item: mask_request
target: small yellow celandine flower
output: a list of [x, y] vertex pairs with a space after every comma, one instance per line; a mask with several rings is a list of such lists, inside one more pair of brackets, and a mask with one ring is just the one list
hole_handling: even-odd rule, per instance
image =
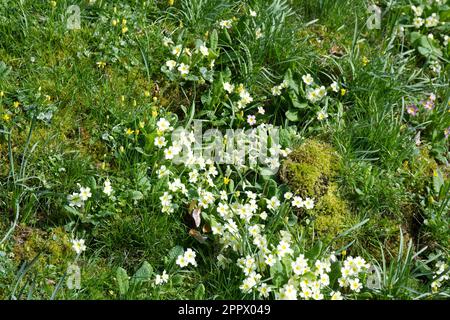
[[168, 4], [169, 6], [173, 6], [174, 4], [174, 0], [168, 0]]
[[0, 97], [3, 97], [4, 96], [4, 92], [2, 91], [0, 91]]
[[139, 126], [142, 130], [145, 126], [145, 122], [144, 121], [140, 121], [139, 124]]
[[100, 61], [96, 62], [96, 63], [99, 68], [104, 68], [106, 65], [107, 64], [103, 61]]
[[7, 122], [10, 121], [11, 118], [10, 115], [5, 113], [2, 117], [3, 120]]
[[122, 28], [122, 33], [125, 34], [128, 30], [129, 29], [125, 26], [123, 27]]
[[343, 250], [341, 253], [342, 256], [346, 256], [347, 254], [346, 250]]
[[122, 26], [125, 26], [127, 22], [127, 21], [124, 17], [122, 20]]
[[157, 117], [158, 113], [159, 112], [155, 109], [153, 109], [152, 112], [152, 117], [155, 118]]
[[347, 90], [342, 88], [341, 91], [341, 96], [344, 96], [346, 94]]
[[227, 177], [224, 177], [223, 179], [223, 183], [226, 185], [228, 185], [230, 181], [231, 180]]
[[15, 101], [13, 104], [14, 107], [17, 108], [20, 106], [20, 102], [19, 101]]
[[112, 20], [112, 25], [115, 26], [117, 25], [117, 20], [115, 19]]
[[438, 176], [438, 173], [435, 169], [433, 172], [433, 176], [436, 177]]
[[50, 1], [50, 3], [52, 7], [56, 7], [57, 4], [56, 1]]
[[153, 98], [153, 102], [157, 102], [158, 99], [155, 95]]
[[121, 102], [124, 102], [125, 101], [125, 97], [123, 94], [121, 97]]
[[362, 59], [362, 62], [365, 67], [370, 61], [365, 55]]
[[150, 92], [147, 90], [144, 91], [144, 96], [147, 97], [151, 96], [150, 95]]
[[47, 101], [51, 101], [51, 96], [49, 95], [45, 95], [45, 100]]
[[132, 129], [128, 128], [127, 129], [125, 133], [128, 135], [132, 135], [134, 132]]
[[135, 135], [139, 135], [140, 131], [141, 130], [137, 129], [134, 131]]

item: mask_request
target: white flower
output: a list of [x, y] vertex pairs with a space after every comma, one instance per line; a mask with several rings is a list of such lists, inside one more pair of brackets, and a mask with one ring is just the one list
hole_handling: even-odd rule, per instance
[[284, 194], [284, 198], [287, 200], [290, 200], [293, 196], [292, 192], [287, 192]]
[[208, 56], [209, 54], [209, 50], [206, 46], [202, 45], [199, 48], [199, 49], [203, 56]]
[[435, 14], [437, 13], [433, 13], [431, 16], [425, 19], [425, 23], [426, 27], [430, 28], [433, 27], [437, 26], [439, 23], [439, 17]]
[[162, 205], [165, 206], [170, 206], [171, 204], [172, 194], [171, 196], [168, 192], [164, 192], [163, 196], [162, 196], [159, 198], [161, 202]]
[[70, 242], [72, 242], [72, 247], [75, 252], [79, 255], [80, 254], [86, 250], [85, 241], [84, 239], [74, 239]]
[[268, 298], [269, 296], [270, 291], [271, 293], [271, 288], [267, 286], [267, 284], [265, 283], [263, 283], [259, 286], [258, 291], [260, 294], [260, 296], [264, 298]]
[[262, 38], [264, 34], [263, 33], [261, 29], [262, 28], [257, 28], [255, 32], [255, 36], [257, 40], [258, 39]]
[[277, 96], [281, 95], [281, 87], [279, 86], [276, 86], [272, 87], [271, 91], [273, 96]]
[[228, 204], [224, 203], [220, 202], [217, 208], [217, 211], [221, 217], [226, 218], [229, 212]]
[[362, 287], [362, 284], [360, 282], [358, 278], [354, 279], [349, 280], [350, 289], [353, 291], [357, 292], [361, 292], [360, 291]]
[[293, 206], [297, 208], [302, 208], [304, 206], [304, 202], [301, 197], [297, 196], [294, 196], [292, 202], [292, 206]]
[[69, 206], [72, 207], [82, 207], [83, 203], [83, 201], [81, 198], [79, 193], [73, 193], [72, 195], [68, 195], [67, 198], [69, 202]]
[[221, 190], [220, 193], [220, 198], [222, 201], [226, 201], [228, 200], [228, 196], [226, 191], [225, 190]]
[[330, 86], [331, 88], [334, 92], [338, 92], [339, 90], [339, 86], [337, 82], [333, 82]]
[[302, 78], [303, 82], [307, 85], [308, 85], [308, 86], [313, 84], [314, 82], [314, 80], [310, 74], [306, 74], [308, 75], [303, 75]]
[[83, 188], [85, 187], [80, 187], [80, 191], [79, 195], [81, 200], [83, 201], [87, 201], [92, 195], [91, 190], [89, 187]]
[[195, 266], [197, 266], [197, 264], [195, 260], [196, 254], [191, 248], [188, 248], [184, 254], [184, 258], [189, 265], [189, 263]]
[[293, 285], [287, 284], [280, 290], [280, 299], [283, 300], [297, 300], [297, 291]]
[[413, 11], [415, 15], [416, 16], [418, 17], [422, 15], [423, 13], [423, 7], [421, 6], [417, 6], [417, 7], [413, 5], [412, 4], [411, 8]]
[[301, 254], [296, 260], [291, 263], [292, 268], [293, 272], [297, 275], [303, 275], [309, 271], [309, 268], [307, 262], [308, 259], [306, 259], [305, 260], [304, 255]]
[[240, 96], [241, 98], [240, 103], [245, 106], [253, 101], [253, 99], [247, 90], [243, 90], [240, 92]]
[[184, 258], [184, 254], [182, 255], [180, 255], [177, 257], [176, 264], [180, 266], [180, 268], [184, 268], [185, 267], [189, 264], [185, 257]]
[[170, 174], [170, 171], [166, 168], [167, 167], [163, 165], [157, 170], [158, 178], [161, 178]]
[[111, 184], [109, 179], [107, 179], [106, 181], [105, 179], [103, 191], [106, 195], [111, 196], [112, 192], [113, 192], [113, 190], [111, 186]]
[[267, 204], [267, 207], [272, 210], [276, 210], [280, 205], [280, 202], [276, 196], [273, 196], [270, 200], [266, 200]]
[[234, 88], [234, 85], [233, 85], [228, 82], [224, 82], [223, 85], [224, 90], [231, 94], [234, 90], [235, 86]]
[[155, 283], [156, 285], [160, 285], [168, 282], [169, 278], [169, 276], [166, 272], [166, 270], [164, 270], [162, 274], [163, 275], [156, 275]]
[[199, 174], [198, 171], [195, 169], [190, 172], [189, 173], [189, 182], [191, 183], [195, 183], [199, 180], [198, 179]]
[[264, 260], [264, 261], [267, 265], [271, 267], [272, 266], [276, 263], [277, 260], [276, 259], [272, 254], [267, 254], [269, 255], [265, 255]]
[[166, 146], [167, 142], [163, 136], [159, 136], [157, 137], [156, 137], [154, 141], [154, 145], [161, 149], [162, 147]]
[[167, 38], [169, 37], [164, 37], [163, 40], [163, 44], [166, 48], [167, 47], [170, 45], [174, 44], [172, 40], [173, 39]]
[[423, 19], [419, 17], [416, 17], [415, 19], [414, 17], [413, 24], [416, 28], [420, 28], [424, 23]]
[[257, 15], [256, 11], [250, 9], [250, 16], [254, 17], [258, 16]]
[[330, 294], [331, 296], [331, 300], [343, 300], [342, 294], [338, 291], [334, 292], [333, 290]]
[[189, 65], [187, 65], [183, 63], [181, 63], [178, 68], [177, 70], [179, 71], [181, 75], [185, 75], [189, 74], [189, 67], [190, 69]]
[[292, 255], [293, 254], [293, 250], [290, 248], [290, 244], [284, 240], [282, 240], [277, 247], [278, 256], [281, 258], [288, 254]]
[[228, 29], [232, 27], [232, 20], [223, 20], [219, 22], [219, 25], [223, 30], [224, 28]]
[[320, 122], [321, 121], [328, 118], [328, 115], [326, 111], [324, 110], [320, 110], [317, 114], [317, 118]]
[[304, 207], [307, 209], [313, 209], [314, 207], [314, 203], [313, 199], [312, 199], [308, 197], [304, 200]]
[[172, 60], [168, 60], [166, 63], [167, 68], [171, 71], [175, 68], [176, 65], [176, 61]]
[[168, 121], [164, 118], [160, 118], [156, 124], [159, 131], [163, 133], [164, 132], [168, 130], [170, 131], [174, 129], [170, 126], [170, 122]]
[[254, 115], [248, 115], [247, 118], [247, 123], [252, 126], [256, 124], [256, 116]]
[[267, 213], [268, 212], [264, 211], [260, 213], [260, 217], [262, 220], [266, 220], [267, 218]]
[[258, 107], [258, 113], [264, 115], [265, 113], [265, 109], [262, 107]]
[[178, 55], [179, 57], [182, 51], [182, 45], [176, 45], [178, 46], [174, 46], [172, 49], [172, 54], [178, 57]]
[[172, 146], [164, 150], [165, 159], [168, 160], [169, 160], [173, 159], [175, 155], [174, 149]]

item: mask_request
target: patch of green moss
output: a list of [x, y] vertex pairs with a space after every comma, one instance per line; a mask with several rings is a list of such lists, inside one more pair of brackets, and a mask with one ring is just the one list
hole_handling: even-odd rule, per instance
[[338, 193], [336, 184], [332, 183], [329, 187], [326, 194], [320, 198], [316, 204], [314, 209], [311, 213], [315, 218], [315, 224], [314, 226], [316, 231], [320, 237], [329, 240], [336, 236], [343, 231], [348, 223], [350, 212], [347, 202], [341, 198]]
[[48, 265], [60, 265], [72, 255], [70, 241], [68, 235], [62, 227], [54, 228], [48, 232], [24, 226], [19, 226], [15, 233], [13, 251], [15, 261], [19, 262], [24, 261], [31, 261], [40, 253], [40, 256], [37, 262], [38, 266], [44, 267]]
[[350, 205], [340, 195], [338, 191], [338, 186], [335, 180], [338, 173], [340, 162], [338, 155], [330, 144], [318, 140], [310, 139], [292, 152], [281, 168], [281, 178], [291, 189], [294, 193], [303, 197], [309, 197], [314, 199], [315, 203], [314, 209], [304, 212], [299, 209], [299, 215], [305, 213], [309, 214], [313, 217], [315, 231], [322, 240], [330, 240], [345, 230], [351, 217]]
[[336, 175], [339, 161], [336, 153], [333, 149], [331, 145], [317, 140], [310, 139], [297, 149], [292, 152], [287, 160], [285, 161], [281, 170], [281, 177], [284, 182], [288, 184], [295, 193], [305, 197], [317, 197], [325, 194], [329, 183]]

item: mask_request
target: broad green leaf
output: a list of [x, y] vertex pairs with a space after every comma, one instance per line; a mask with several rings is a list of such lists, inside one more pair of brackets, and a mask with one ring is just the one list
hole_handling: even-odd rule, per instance
[[116, 278], [118, 283], [119, 291], [120, 295], [124, 295], [128, 292], [129, 286], [129, 278], [126, 270], [118, 266], [116, 274]]
[[144, 261], [144, 262], [142, 265], [136, 272], [133, 276], [133, 281], [141, 281], [150, 280], [153, 274], [153, 269], [151, 265], [146, 261]]
[[202, 283], [200, 284], [199, 284], [195, 290], [194, 295], [194, 299], [199, 300], [203, 299], [205, 295], [205, 287]]
[[299, 119], [298, 115], [298, 111], [292, 110], [287, 110], [285, 114], [287, 119], [290, 121], [295, 122], [297, 122]]

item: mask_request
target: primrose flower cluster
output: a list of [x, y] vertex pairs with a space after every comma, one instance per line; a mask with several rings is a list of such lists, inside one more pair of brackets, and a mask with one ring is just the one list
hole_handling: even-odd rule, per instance
[[180, 79], [184, 80], [197, 81], [199, 80], [212, 82], [213, 78], [215, 61], [217, 55], [214, 48], [208, 48], [206, 43], [199, 39], [196, 40], [194, 45], [189, 46], [184, 44], [177, 44], [176, 46], [171, 38], [165, 37], [163, 40], [163, 45], [168, 47], [173, 58], [166, 61], [161, 69], [171, 80]]
[[449, 270], [448, 272], [449, 265], [442, 261], [440, 261], [436, 263], [436, 269], [437, 269], [434, 274], [435, 280], [431, 284], [432, 293], [433, 292], [438, 292], [439, 288], [450, 279]]
[[416, 1], [406, 10], [402, 12], [403, 18], [400, 27], [400, 34], [404, 35], [406, 31], [410, 38], [411, 42], [417, 46], [419, 53], [430, 59], [429, 64], [430, 69], [436, 74], [440, 74], [442, 67], [439, 58], [448, 58], [449, 54], [448, 45], [449, 41], [448, 28], [450, 22], [446, 13], [445, 13], [448, 8], [446, 1], [436, 0], [423, 0]]
[[[156, 171], [162, 191], [159, 195], [162, 213], [171, 214], [182, 208], [188, 207], [193, 224], [190, 234], [200, 242], [213, 241], [218, 245], [217, 264], [220, 268], [232, 268], [238, 266], [242, 271], [241, 291], [245, 294], [255, 294], [262, 298], [274, 297], [280, 299], [343, 299], [347, 293], [362, 291], [362, 281], [367, 264], [361, 257], [343, 260], [344, 265], [339, 284], [335, 278], [332, 284], [330, 275], [332, 268], [340, 270], [340, 263], [334, 254], [321, 253], [321, 257], [308, 255], [297, 240], [298, 229], [289, 224], [289, 218], [301, 212], [307, 214], [314, 210], [315, 202], [313, 198], [303, 198], [289, 191], [266, 190], [262, 185], [245, 177], [261, 172], [263, 165], [273, 173], [281, 166], [280, 159], [288, 156], [291, 150], [280, 145], [277, 136], [269, 134], [267, 139], [260, 139], [261, 131], [267, 132], [277, 128], [264, 122], [246, 131], [238, 129], [223, 136], [217, 129], [200, 136], [194, 120], [194, 129], [188, 128], [180, 131], [165, 116], [156, 120], [157, 135], [152, 142], [160, 152], [160, 160]], [[162, 69], [172, 80], [187, 79], [194, 66], [200, 66], [218, 55], [211, 40], [211, 48], [207, 48], [204, 42], [197, 41], [195, 50], [188, 46], [176, 45], [167, 37], [164, 45], [169, 47], [174, 58], [166, 62]], [[251, 127], [257, 124], [256, 115], [265, 115], [265, 110], [244, 84], [231, 82], [230, 75], [221, 74], [220, 88], [222, 92], [221, 99], [225, 99], [235, 114], [258, 108], [256, 112], [247, 116], [246, 123]], [[323, 86], [316, 85], [311, 75], [305, 75], [302, 79], [306, 86], [306, 98], [313, 103], [319, 103], [327, 94], [327, 89]], [[188, 249], [177, 257], [176, 264], [181, 268], [197, 266], [195, 251]], [[289, 81], [285, 80], [270, 89], [273, 97], [281, 96], [289, 87]], [[233, 20], [219, 21], [221, 32], [232, 28]], [[339, 92], [339, 84], [334, 81], [329, 90]], [[324, 110], [317, 118], [324, 119], [328, 116]], [[258, 164], [255, 158], [263, 158], [263, 162]], [[256, 17], [258, 13], [252, 12], [250, 17]]]
[[[293, 235], [285, 223], [289, 212], [300, 209], [309, 210], [314, 209], [314, 200], [310, 198], [302, 198], [288, 191], [282, 197], [275, 195], [268, 196], [261, 192], [254, 191], [257, 187], [249, 184], [243, 189], [230, 189], [229, 185], [233, 178], [233, 171], [229, 165], [221, 179], [218, 173], [219, 168], [212, 163], [205, 163], [203, 169], [197, 166], [189, 168], [181, 177], [162, 164], [158, 171], [160, 178], [166, 178], [168, 190], [160, 198], [163, 212], [172, 213], [176, 207], [173, 202], [176, 198], [178, 203], [195, 203], [196, 207], [191, 214], [196, 222], [196, 227], [200, 228], [202, 224], [210, 226], [212, 237], [220, 246], [220, 252], [217, 256], [218, 265], [223, 268], [230, 267], [234, 260], [230, 257], [238, 256], [236, 263], [241, 269], [245, 277], [240, 287], [243, 293], [255, 292], [262, 298], [273, 296], [280, 299], [322, 299], [327, 298], [342, 299], [346, 292], [359, 292], [363, 289], [361, 280], [368, 266], [364, 259], [350, 257], [345, 260], [339, 284], [342, 288], [342, 294], [337, 283], [333, 291], [330, 286], [331, 263], [338, 263], [334, 255], [323, 259], [308, 259], [295, 242]], [[176, 262], [182, 269], [190, 264], [196, 265], [194, 252], [190, 248], [178, 257]], [[285, 282], [276, 283], [271, 280], [271, 270], [279, 270]], [[280, 221], [284, 227], [274, 233], [271, 226], [276, 221]], [[201, 241], [206, 241], [209, 237], [203, 234]], [[170, 176], [179, 176], [173, 180]]]
[[[80, 192], [75, 192], [70, 195], [67, 196], [68, 203], [70, 207], [75, 207], [82, 208], [85, 204], [88, 199], [92, 197], [91, 187], [83, 187], [79, 184], [78, 183], [79, 191]], [[111, 183], [109, 179], [105, 179], [104, 184], [103, 193], [107, 195], [107, 196], [111, 196], [113, 192], [113, 187], [112, 189]]]

